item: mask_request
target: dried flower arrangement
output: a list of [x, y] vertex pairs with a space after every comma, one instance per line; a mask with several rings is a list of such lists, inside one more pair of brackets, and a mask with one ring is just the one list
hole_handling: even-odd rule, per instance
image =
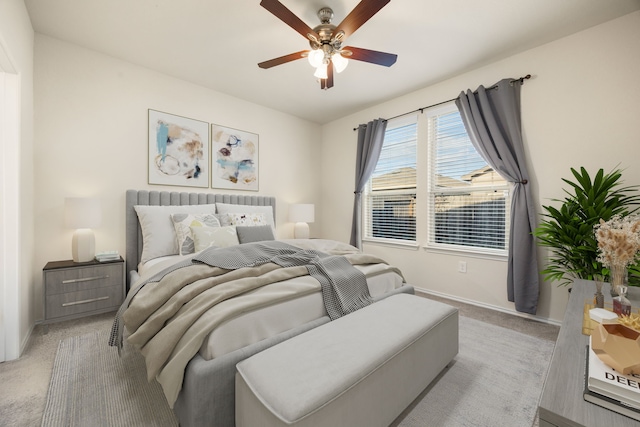
[[637, 262], [640, 249], [640, 217], [633, 215], [623, 216], [616, 214], [607, 221], [600, 219], [600, 223], [594, 226], [598, 247], [598, 256], [597, 260], [605, 267], [618, 266], [626, 267]]

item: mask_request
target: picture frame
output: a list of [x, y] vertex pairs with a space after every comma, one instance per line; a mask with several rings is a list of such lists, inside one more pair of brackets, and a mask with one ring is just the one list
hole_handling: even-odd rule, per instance
[[259, 135], [254, 133], [224, 126], [211, 124], [211, 159], [212, 179], [211, 184], [212, 188], [252, 191], [259, 191]]
[[209, 150], [210, 142], [209, 123], [160, 111], [148, 109], [148, 180], [149, 184], [182, 186], [208, 188], [210, 180]]

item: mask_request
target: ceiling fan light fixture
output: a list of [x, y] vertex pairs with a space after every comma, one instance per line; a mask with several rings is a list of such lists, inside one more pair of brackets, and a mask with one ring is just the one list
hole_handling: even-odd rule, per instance
[[332, 55], [331, 60], [334, 65], [335, 65], [336, 73], [340, 73], [346, 69], [348, 65], [348, 60], [341, 55], [340, 53], [336, 52]]
[[319, 67], [323, 63], [324, 57], [324, 53], [322, 49], [317, 49], [309, 51], [308, 60], [311, 66], [315, 68]]
[[317, 67], [315, 73], [314, 72], [314, 77], [321, 79], [326, 79], [328, 78], [327, 69], [328, 64], [326, 64], [322, 63], [321, 65]]
[[309, 41], [310, 49], [283, 56], [259, 63], [259, 67], [265, 69], [290, 62], [307, 56], [310, 63], [315, 69], [314, 76], [320, 80], [321, 89], [328, 89], [334, 87], [334, 71], [340, 73], [346, 68], [350, 59], [389, 67], [396, 62], [397, 55], [378, 51], [348, 46], [343, 49], [343, 45], [348, 38], [374, 15], [380, 11], [391, 0], [361, 0], [347, 15], [339, 25], [332, 24], [333, 12], [330, 7], [323, 7], [317, 12], [321, 23], [314, 28], [310, 27], [278, 0], [261, 0], [260, 5]]

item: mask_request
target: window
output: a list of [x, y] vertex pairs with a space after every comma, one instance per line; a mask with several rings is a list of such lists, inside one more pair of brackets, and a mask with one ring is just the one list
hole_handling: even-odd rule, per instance
[[363, 241], [418, 245], [425, 242], [428, 249], [461, 250], [477, 253], [502, 256], [507, 255], [510, 206], [510, 185], [486, 163], [472, 145], [455, 104], [451, 103], [427, 110], [422, 114], [415, 114], [388, 121], [381, 156], [363, 194]]
[[428, 246], [445, 248], [472, 249], [478, 251], [506, 251], [508, 244], [509, 216], [510, 208], [509, 184], [488, 165], [475, 149], [470, 141], [458, 110], [453, 103], [443, 108], [427, 112], [429, 157], [428, 231]]
[[416, 241], [416, 209], [417, 129], [417, 116], [414, 115], [388, 121], [380, 157], [375, 169], [365, 189], [363, 200], [364, 226], [363, 235], [365, 239], [382, 239], [394, 241]]

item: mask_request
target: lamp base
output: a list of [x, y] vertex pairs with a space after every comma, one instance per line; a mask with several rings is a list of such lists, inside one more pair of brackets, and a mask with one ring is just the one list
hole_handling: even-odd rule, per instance
[[74, 262], [84, 262], [93, 261], [95, 254], [95, 237], [94, 232], [90, 229], [87, 228], [83, 229], [77, 229], [74, 233], [72, 239], [72, 257]]
[[297, 222], [299, 223], [295, 223], [294, 230], [294, 238], [297, 239], [308, 239], [309, 237], [309, 227], [307, 223], [305, 222]]

